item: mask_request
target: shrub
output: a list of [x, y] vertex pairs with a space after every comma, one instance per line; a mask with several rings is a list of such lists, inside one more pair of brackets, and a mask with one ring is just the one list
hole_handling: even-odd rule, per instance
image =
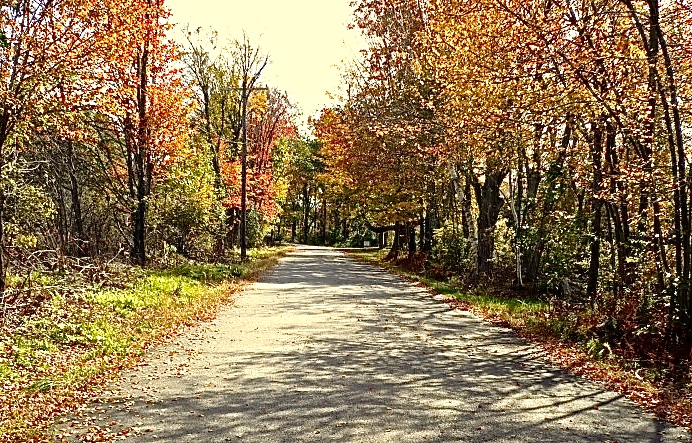
[[431, 256], [432, 261], [456, 273], [460, 273], [464, 271], [471, 272], [475, 266], [475, 257], [476, 253], [470, 241], [464, 237], [457, 227], [450, 223], [448, 223], [434, 232], [434, 244]]

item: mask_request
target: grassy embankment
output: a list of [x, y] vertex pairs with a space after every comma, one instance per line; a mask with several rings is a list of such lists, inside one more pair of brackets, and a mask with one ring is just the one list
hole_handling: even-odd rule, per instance
[[573, 373], [604, 383], [611, 389], [621, 392], [664, 419], [692, 428], [692, 388], [689, 383], [682, 384], [671, 381], [656, 366], [647, 366], [620, 357], [606, 345], [593, 338], [589, 331], [588, 312], [581, 315], [562, 306], [556, 306], [548, 301], [523, 298], [520, 294], [499, 296], [490, 291], [476, 290], [471, 291], [452, 282], [438, 280], [422, 272], [411, 270], [406, 264], [406, 260], [392, 263], [384, 260], [387, 251], [369, 251], [360, 252], [349, 251], [356, 258], [383, 267], [449, 298], [450, 304], [469, 310], [491, 322], [512, 328], [520, 335], [544, 347], [544, 356], [548, 361]]
[[[68, 290], [55, 293], [29, 317], [3, 322], [0, 331], [0, 441], [42, 441], [54, 417], [67, 413], [86, 400], [121, 369], [133, 366], [152, 344], [164, 341], [185, 326], [214, 318], [220, 306], [231, 301], [241, 288], [271, 266], [291, 248], [283, 247], [251, 251], [249, 262], [229, 265], [185, 264], [161, 270], [146, 270], [121, 266], [106, 283], [95, 284], [82, 281]], [[46, 274], [34, 276], [34, 286], [47, 288], [56, 287], [56, 277], [64, 285], [64, 278]]]

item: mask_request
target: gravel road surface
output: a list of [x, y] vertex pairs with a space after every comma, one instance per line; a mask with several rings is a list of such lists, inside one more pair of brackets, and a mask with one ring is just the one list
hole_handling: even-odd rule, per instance
[[91, 436], [112, 432], [137, 442], [320, 442], [667, 442], [692, 441], [687, 431], [660, 422], [620, 395], [547, 365], [541, 358], [541, 351], [513, 335], [509, 330], [490, 325], [465, 311], [455, 310], [420, 288], [370, 265], [359, 263], [329, 248], [299, 248], [219, 314], [217, 320], [203, 327], [193, 329], [169, 345], [153, 351], [144, 365], [128, 372], [85, 412], [88, 420], [66, 417], [56, 426], [56, 433], [72, 433], [71, 440], [91, 426]]

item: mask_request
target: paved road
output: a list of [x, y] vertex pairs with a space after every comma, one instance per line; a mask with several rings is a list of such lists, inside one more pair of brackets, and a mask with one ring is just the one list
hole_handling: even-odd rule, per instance
[[692, 441], [686, 431], [660, 423], [620, 395], [545, 365], [538, 350], [512, 335], [510, 331], [490, 325], [463, 311], [453, 310], [422, 289], [374, 267], [354, 261], [330, 249], [300, 248], [239, 297], [235, 305], [224, 310], [215, 322], [152, 354], [149, 364], [127, 374], [99, 403], [91, 406], [92, 426], [133, 429], [131, 441], [210, 442], [427, 442], [647, 442]]

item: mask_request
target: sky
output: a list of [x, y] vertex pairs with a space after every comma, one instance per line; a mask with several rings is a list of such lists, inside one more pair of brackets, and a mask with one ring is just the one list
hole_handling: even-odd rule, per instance
[[192, 29], [200, 26], [218, 31], [220, 35], [233, 39], [241, 39], [244, 31], [254, 46], [259, 46], [270, 58], [270, 64], [261, 75], [262, 82], [287, 92], [291, 101], [301, 109], [303, 128], [308, 117], [314, 115], [325, 106], [334, 103], [326, 93], [339, 93], [340, 75], [338, 67], [344, 61], [356, 58], [360, 49], [365, 45], [357, 30], [348, 30], [347, 26], [351, 19], [350, 0], [174, 0], [165, 2], [171, 10], [173, 16], [171, 20], [182, 30], [188, 23]]

